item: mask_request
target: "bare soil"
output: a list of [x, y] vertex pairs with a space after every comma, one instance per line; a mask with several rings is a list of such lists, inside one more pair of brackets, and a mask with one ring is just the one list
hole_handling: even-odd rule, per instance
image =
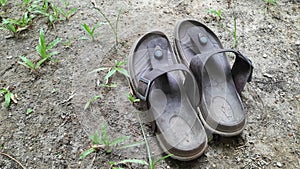
[[[67, 21], [56, 22], [55, 29], [48, 25], [45, 18], [37, 18], [29, 29], [21, 33], [20, 38], [7, 38], [9, 32], [0, 30], [0, 88], [9, 86], [18, 98], [18, 104], [13, 103], [7, 110], [4, 101], [4, 97], [0, 97], [0, 151], [13, 157], [28, 169], [45, 168], [110, 168], [109, 162], [135, 158], [147, 160], [145, 145], [124, 149], [115, 149], [110, 155], [102, 151], [92, 154], [83, 159], [79, 159], [80, 154], [91, 146], [90, 135], [99, 130], [103, 120], [107, 123], [110, 137], [131, 136], [127, 143], [143, 141], [143, 138], [136, 109], [127, 98], [129, 88], [126, 78], [119, 74], [115, 74], [110, 81], [117, 84], [116, 88], [101, 87], [97, 84], [106, 82], [102, 79], [107, 72], [89, 73], [96, 68], [113, 65], [115, 60], [126, 60], [131, 47], [138, 37], [150, 30], [162, 30], [172, 39], [174, 27], [177, 21], [188, 18], [196, 19], [206, 24], [218, 35], [225, 48], [232, 48], [234, 43], [233, 33], [234, 29], [234, 18], [236, 16], [238, 49], [251, 59], [255, 68], [252, 82], [247, 85], [242, 97], [248, 116], [248, 123], [245, 130], [240, 136], [232, 138], [211, 137], [208, 148], [203, 156], [196, 160], [188, 162], [181, 162], [169, 158], [159, 163], [156, 167], [160, 169], [221, 168], [300, 168], [300, 46], [300, 2], [296, 0], [278, 0], [276, 5], [268, 5], [262, 0], [245, 1], [175, 0], [142, 0], [96, 1], [108, 18], [114, 23], [119, 9], [122, 9], [118, 31], [119, 39], [118, 52], [114, 48], [114, 36], [107, 23], [96, 29], [97, 35], [95, 41], [82, 39], [86, 34], [80, 25], [86, 23], [90, 25], [105, 21], [101, 14], [93, 8], [91, 1], [70, 0], [70, 7], [78, 7], [78, 12]], [[35, 47], [38, 41], [40, 27], [44, 29], [48, 41], [60, 37], [63, 41], [54, 49], [60, 53], [54, 57], [60, 61], [46, 63], [37, 75], [18, 63], [20, 55], [33, 59], [38, 59]], [[22, 1], [8, 1], [8, 5], [0, 8], [0, 14], [2, 18], [21, 16], [22, 10], [19, 5]], [[155, 158], [161, 157], [160, 150], [151, 128], [151, 124], [146, 123], [145, 128]], [[15, 161], [0, 153], [0, 169], [22, 168]], [[89, 99], [97, 95], [103, 96], [84, 111], [84, 106]], [[222, 19], [208, 13], [208, 9], [222, 10]], [[119, 167], [130, 168], [148, 168], [144, 165], [129, 164]], [[26, 114], [28, 108], [33, 109], [32, 113]]]

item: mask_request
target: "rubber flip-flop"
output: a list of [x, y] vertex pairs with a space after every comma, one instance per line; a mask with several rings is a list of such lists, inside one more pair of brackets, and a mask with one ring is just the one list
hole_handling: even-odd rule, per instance
[[200, 103], [199, 98], [197, 84], [195, 79], [189, 69], [184, 65], [179, 63], [173, 51], [169, 41], [164, 33], [158, 31], [154, 31], [145, 34], [135, 43], [129, 55], [128, 67], [130, 76], [130, 85], [135, 95], [142, 100], [148, 103], [148, 113], [151, 113], [156, 125], [156, 136], [160, 145], [165, 153], [172, 154], [172, 158], [184, 161], [192, 160], [202, 155], [207, 145], [207, 137], [203, 126], [196, 112], [196, 106]]
[[[190, 68], [197, 81], [201, 99], [199, 108], [200, 110], [200, 118], [205, 127], [217, 134], [224, 136], [234, 136], [240, 134], [243, 130], [246, 124], [246, 114], [241, 100], [240, 95], [246, 83], [251, 81], [253, 67], [251, 61], [239, 52], [234, 50], [225, 50], [217, 37], [210, 29], [200, 22], [193, 20], [183, 20], [176, 25], [175, 32], [175, 49], [177, 53], [177, 57], [186, 65]], [[231, 69], [226, 53], [229, 52], [235, 54], [235, 61]]]

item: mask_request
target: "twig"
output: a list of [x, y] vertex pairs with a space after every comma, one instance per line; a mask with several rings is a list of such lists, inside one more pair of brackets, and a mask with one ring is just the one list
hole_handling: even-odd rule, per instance
[[121, 8], [118, 12], [117, 19], [116, 17], [116, 22], [114, 26], [113, 25], [109, 19], [107, 17], [102, 11], [100, 8], [100, 7], [96, 2], [95, 0], [91, 0], [91, 2], [96, 10], [100, 12], [100, 13], [108, 23], [114, 35], [115, 39], [115, 48], [117, 52], [118, 40], [118, 24], [121, 13]]
[[5, 153], [1, 152], [0, 153], [0, 154], [5, 156], [11, 159], [21, 166], [23, 169], [26, 169], [26, 167], [25, 167], [17, 160], [11, 156]]
[[70, 101], [76, 94], [75, 91], [73, 91], [70, 96], [69, 98], [64, 100], [57, 104], [63, 104]]

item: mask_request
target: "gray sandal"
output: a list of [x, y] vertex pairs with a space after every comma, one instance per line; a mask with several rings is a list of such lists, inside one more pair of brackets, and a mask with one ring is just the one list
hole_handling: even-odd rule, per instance
[[[215, 34], [210, 29], [200, 22], [193, 20], [183, 20], [176, 25], [175, 32], [175, 50], [177, 51], [178, 57], [182, 62], [190, 68], [197, 81], [200, 94], [201, 102], [199, 107], [200, 111], [200, 118], [205, 127], [209, 129], [213, 132], [225, 136], [232, 136], [240, 134], [244, 129], [246, 122], [246, 114], [241, 100], [240, 95], [246, 83], [251, 81], [253, 67], [251, 61], [239, 52], [234, 50], [224, 50], [221, 43]], [[231, 69], [226, 55], [227, 51], [235, 54], [235, 61]]]
[[169, 154], [173, 154], [171, 157], [175, 159], [186, 161], [194, 159], [202, 155], [207, 145], [207, 136], [199, 118], [196, 112], [196, 108], [199, 103], [199, 98], [197, 84], [190, 70], [184, 65], [179, 63], [175, 56], [168, 39], [162, 32], [157, 31], [153, 31], [142, 36], [133, 47], [129, 55], [128, 67], [130, 76], [130, 85], [135, 95], [148, 103], [148, 113], [151, 113], [155, 121], [157, 131], [156, 136], [163, 151]]

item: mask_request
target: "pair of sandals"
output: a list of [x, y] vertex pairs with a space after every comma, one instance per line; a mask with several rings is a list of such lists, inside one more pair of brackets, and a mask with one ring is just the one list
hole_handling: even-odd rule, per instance
[[[159, 31], [153, 31], [145, 34], [134, 45], [129, 55], [128, 65], [130, 77], [130, 85], [135, 95], [142, 100], [147, 102], [148, 106], [148, 111], [155, 120], [156, 128], [156, 135], [160, 145], [164, 152], [172, 154], [172, 158], [184, 161], [192, 160], [202, 155], [206, 148], [208, 140], [205, 128], [212, 132], [226, 137], [238, 135], [243, 131], [246, 123], [246, 115], [241, 100], [240, 95], [246, 83], [251, 81], [253, 67], [251, 61], [239, 52], [234, 50], [225, 50], [216, 35], [207, 27], [203, 24], [195, 20], [183, 20], [176, 25], [174, 47], [176, 54], [173, 51], [170, 42], [165, 34]], [[235, 54], [235, 60], [232, 69], [226, 55], [229, 52]]]

